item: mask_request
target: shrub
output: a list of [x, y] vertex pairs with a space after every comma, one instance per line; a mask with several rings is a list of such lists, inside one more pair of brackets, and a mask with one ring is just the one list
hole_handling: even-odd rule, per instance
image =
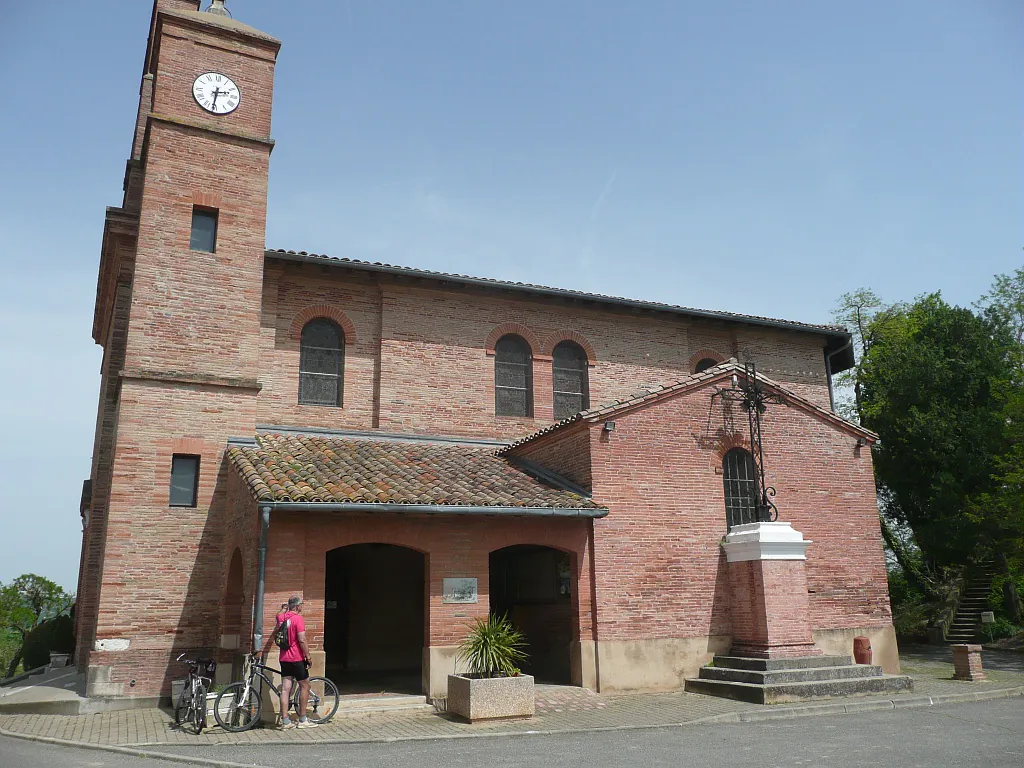
[[72, 653], [74, 649], [74, 637], [73, 622], [70, 616], [62, 615], [46, 620], [26, 634], [23, 652], [23, 664], [25, 669], [31, 669], [48, 664], [50, 651], [55, 651], [67, 653]]
[[523, 634], [514, 628], [508, 618], [503, 616], [490, 615], [485, 619], [477, 618], [469, 633], [459, 648], [457, 658], [462, 657], [467, 663], [470, 674], [482, 677], [514, 676], [520, 673], [517, 664], [528, 658], [523, 648], [526, 644]]
[[897, 635], [901, 640], [911, 640], [920, 641], [926, 639], [928, 627], [934, 608], [927, 598], [909, 582], [901, 569], [891, 569], [888, 573], [888, 578], [894, 628]]

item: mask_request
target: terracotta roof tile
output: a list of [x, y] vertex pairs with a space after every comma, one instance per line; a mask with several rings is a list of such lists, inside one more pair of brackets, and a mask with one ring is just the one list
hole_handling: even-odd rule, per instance
[[361, 503], [538, 508], [602, 509], [584, 496], [532, 476], [505, 458], [495, 455], [493, 447], [424, 442], [407, 442], [297, 434], [264, 433], [258, 436], [256, 445], [229, 445], [228, 457], [258, 501], [289, 502]]

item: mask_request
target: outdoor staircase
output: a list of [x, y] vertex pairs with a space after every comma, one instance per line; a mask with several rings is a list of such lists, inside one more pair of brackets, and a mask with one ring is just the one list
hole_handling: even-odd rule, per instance
[[952, 644], [971, 643], [977, 641], [981, 627], [981, 613], [988, 609], [987, 605], [988, 597], [991, 591], [993, 579], [998, 569], [994, 562], [988, 561], [972, 568], [960, 594], [955, 615], [945, 634], [945, 641]]
[[912, 691], [914, 681], [908, 676], [885, 675], [879, 666], [854, 664], [849, 656], [813, 656], [782, 659], [764, 659], [723, 656], [714, 656], [713, 665], [700, 668], [698, 678], [685, 680], [685, 691], [762, 704], [769, 704], [860, 695], [883, 694]]

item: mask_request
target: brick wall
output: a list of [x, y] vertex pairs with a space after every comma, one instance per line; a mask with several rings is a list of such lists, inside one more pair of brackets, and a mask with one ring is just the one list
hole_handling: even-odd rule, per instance
[[[305, 596], [304, 611], [311, 651], [322, 649], [326, 552], [350, 544], [379, 543], [407, 547], [424, 553], [427, 571], [425, 645], [457, 645], [475, 617], [486, 616], [488, 609], [488, 553], [515, 544], [536, 544], [569, 552], [572, 560], [573, 609], [574, 635], [585, 640], [592, 637], [591, 595], [588, 560], [588, 524], [585, 520], [563, 519], [444, 516], [309, 514], [274, 512], [271, 518], [263, 631], [270, 633], [279, 605], [295, 593]], [[442, 589], [444, 577], [477, 577], [480, 601], [476, 604], [442, 604]]]
[[[743, 411], [727, 412], [718, 400], [712, 409], [710, 384], [640, 409], [615, 415], [616, 431], [604, 433], [599, 422], [590, 427], [594, 501], [611, 508], [609, 516], [593, 523], [600, 640], [610, 640], [731, 634], [732, 608], [727, 563], [719, 545], [727, 530], [720, 457], [731, 447], [745, 444], [746, 417]], [[824, 629], [888, 625], [891, 619], [869, 449], [857, 449], [855, 436], [800, 407], [771, 406], [764, 420], [764, 447], [768, 483], [776, 486], [780, 517], [811, 540], [806, 567], [812, 629]], [[556, 432], [515, 451], [532, 458], [546, 452], [550, 462], [558, 460]], [[575, 458], [568, 451], [551, 468], [570, 467]]]
[[[755, 355], [763, 371], [824, 408], [829, 402], [821, 336], [739, 326], [722, 332], [716, 323], [562, 303], [554, 300], [410, 286], [391, 279], [354, 270], [270, 261], [264, 276], [261, 363], [260, 423], [334, 429], [361, 429], [513, 439], [524, 436], [553, 422], [550, 350], [562, 339], [574, 339], [593, 353], [588, 373], [591, 405], [596, 406], [633, 395], [641, 389], [671, 383], [691, 372], [695, 352], [711, 351], [723, 360], [734, 354]], [[300, 325], [319, 312], [341, 325], [347, 322], [343, 408], [297, 405]], [[534, 417], [530, 418], [495, 417], [493, 333], [501, 327], [514, 329], [533, 346]]]

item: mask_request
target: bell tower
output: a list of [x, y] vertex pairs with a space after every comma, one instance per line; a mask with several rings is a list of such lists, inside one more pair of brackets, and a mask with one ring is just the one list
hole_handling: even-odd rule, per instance
[[107, 208], [93, 328], [94, 339], [105, 348], [90, 497], [82, 514], [85, 527], [79, 585], [77, 663], [88, 671], [89, 696], [156, 696], [169, 691], [169, 662], [182, 650], [219, 647], [219, 607], [231, 553], [222, 551], [227, 476], [223, 460], [227, 438], [254, 435], [259, 376], [259, 345], [273, 82], [280, 41], [233, 18], [221, 0], [200, 11], [199, 0], [155, 0], [140, 90], [140, 101], [121, 208]]

